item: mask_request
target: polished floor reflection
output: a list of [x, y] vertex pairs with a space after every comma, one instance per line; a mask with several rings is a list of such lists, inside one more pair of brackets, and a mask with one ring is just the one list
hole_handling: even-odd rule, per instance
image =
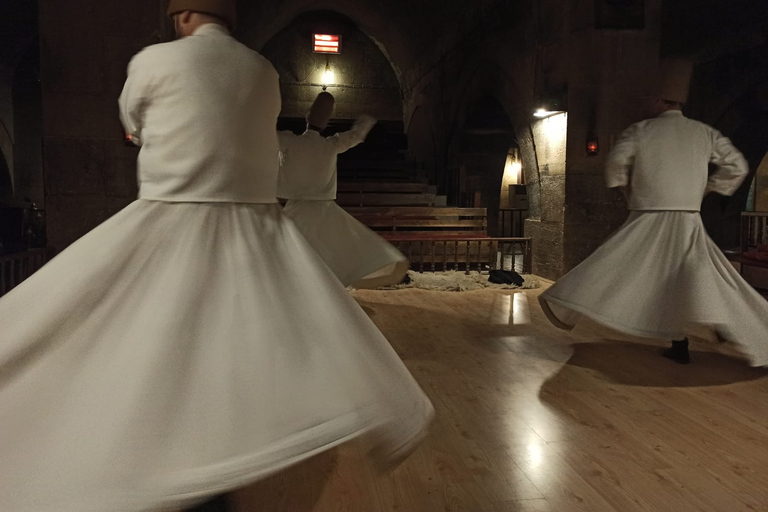
[[353, 294], [392, 343], [434, 403], [438, 415], [428, 439], [408, 461], [391, 475], [379, 476], [373, 468], [359, 463], [360, 447], [354, 443], [263, 482], [240, 497], [240, 506], [252, 511], [447, 512], [593, 512], [612, 511], [727, 512], [768, 510], [768, 371], [750, 368], [730, 347], [693, 339], [693, 364], [682, 367], [657, 355], [664, 342], [636, 341], [588, 323], [567, 334], [550, 327], [537, 303], [538, 290], [516, 293], [489, 291], [457, 293], [404, 290], [383, 292], [361, 290]]

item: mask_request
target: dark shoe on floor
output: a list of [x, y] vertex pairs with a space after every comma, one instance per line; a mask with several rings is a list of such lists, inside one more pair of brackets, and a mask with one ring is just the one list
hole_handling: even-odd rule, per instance
[[680, 364], [686, 364], [690, 363], [689, 344], [688, 338], [680, 341], [672, 341], [672, 345], [670, 348], [663, 350], [662, 355], [667, 358], [671, 359]]
[[227, 499], [226, 495], [221, 495], [211, 500], [189, 509], [186, 508], [184, 512], [228, 512], [228, 506]]

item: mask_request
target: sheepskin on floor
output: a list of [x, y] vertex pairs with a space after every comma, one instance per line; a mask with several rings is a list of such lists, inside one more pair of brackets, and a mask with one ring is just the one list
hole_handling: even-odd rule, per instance
[[488, 282], [488, 274], [474, 271], [468, 275], [461, 271], [429, 272], [422, 273], [409, 271], [408, 275], [411, 280], [409, 284], [402, 284], [380, 288], [384, 290], [392, 290], [414, 288], [437, 291], [470, 291], [484, 289], [532, 289], [539, 288], [540, 284], [535, 277], [528, 275], [522, 275], [526, 282], [521, 286], [509, 284], [495, 284]]

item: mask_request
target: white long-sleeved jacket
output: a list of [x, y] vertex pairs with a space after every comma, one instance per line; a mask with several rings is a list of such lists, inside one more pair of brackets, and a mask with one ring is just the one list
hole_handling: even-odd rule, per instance
[[225, 28], [216, 24], [206, 24], [197, 29], [193, 35], [171, 42], [147, 47], [134, 57], [128, 67], [128, 77], [119, 101], [121, 119], [126, 132], [141, 148], [138, 159], [139, 198], [169, 201], [267, 203], [276, 203], [277, 176], [279, 165], [276, 123], [281, 107], [278, 74], [268, 61], [231, 37]]
[[[726, 195], [733, 195], [748, 174], [748, 165], [742, 154], [734, 147], [729, 139], [708, 125], [684, 117], [680, 111], [668, 111], [655, 118], [636, 123], [623, 132], [609, 155], [606, 170], [606, 182], [608, 187], [628, 187], [628, 209], [633, 210], [662, 210], [699, 211], [704, 195], [711, 191]], [[710, 162], [716, 166], [716, 171], [709, 177], [708, 172]]]
[[281, 164], [279, 177], [278, 196], [287, 199], [316, 200], [335, 200], [337, 192], [337, 156], [364, 141], [368, 133], [377, 122], [374, 118], [362, 116], [350, 130], [325, 138], [316, 131], [308, 130], [300, 136], [288, 131], [278, 133], [281, 156]]

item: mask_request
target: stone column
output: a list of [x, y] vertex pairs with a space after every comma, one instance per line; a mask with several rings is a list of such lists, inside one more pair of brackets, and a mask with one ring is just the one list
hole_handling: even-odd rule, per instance
[[[625, 220], [627, 213], [621, 193], [605, 188], [603, 175], [605, 159], [618, 135], [632, 123], [642, 120], [649, 95], [653, 90], [655, 72], [659, 57], [661, 0], [646, 0], [643, 27], [621, 30], [598, 28], [597, 10], [604, 0], [577, 2], [573, 5], [554, 60], [550, 47], [539, 50], [546, 55], [549, 67], [558, 69], [551, 75], [567, 77], [567, 134], [564, 145], [557, 129], [552, 132], [550, 119], [532, 122], [532, 137], [536, 150], [538, 178], [530, 193], [539, 195], [540, 212], [531, 211], [531, 219], [526, 224], [526, 234], [534, 239], [534, 273], [546, 278], [557, 279], [584, 260]], [[598, 137], [599, 151], [598, 156], [587, 156], [586, 143], [590, 137]]]

